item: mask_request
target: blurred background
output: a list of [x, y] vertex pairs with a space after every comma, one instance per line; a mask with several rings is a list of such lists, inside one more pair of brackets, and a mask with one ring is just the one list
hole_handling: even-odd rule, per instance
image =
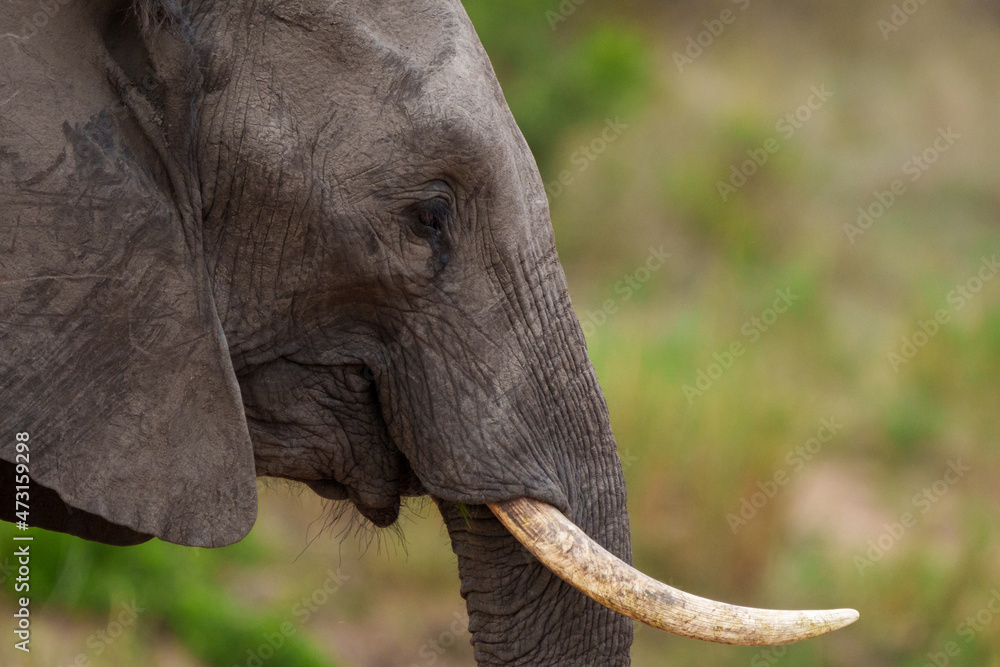
[[[862, 620], [828, 637], [774, 650], [702, 644], [637, 626], [634, 665], [1000, 666], [1000, 452], [996, 440], [1000, 392], [1000, 128], [1000, 6], [993, 2], [801, 2], [778, 6], [746, 0], [700, 2], [465, 0], [547, 185], [558, 248], [611, 413], [628, 483], [635, 562], [641, 570], [691, 592], [745, 605], [786, 608], [855, 607]], [[260, 520], [247, 541], [211, 552], [159, 543], [121, 550], [36, 531], [32, 580], [33, 651], [26, 661], [7, 636], [0, 646], [3, 665], [389, 665], [472, 665], [455, 559], [435, 507], [413, 502], [396, 528], [378, 533], [335, 513], [307, 491], [274, 481], [261, 484]], [[13, 566], [7, 555], [0, 557], [0, 615], [13, 613]], [[10, 524], [1, 524], [0, 543], [9, 544]]]

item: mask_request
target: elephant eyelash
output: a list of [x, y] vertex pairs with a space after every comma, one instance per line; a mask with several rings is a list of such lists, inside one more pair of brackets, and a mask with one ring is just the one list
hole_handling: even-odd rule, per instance
[[440, 217], [431, 212], [423, 211], [419, 215], [421, 224], [426, 228], [438, 234], [442, 232], [442, 225]]

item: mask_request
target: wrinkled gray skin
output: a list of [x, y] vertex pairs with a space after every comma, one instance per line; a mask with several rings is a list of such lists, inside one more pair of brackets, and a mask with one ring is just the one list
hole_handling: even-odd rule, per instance
[[[138, 7], [87, 1], [52, 3], [44, 26], [33, 28], [36, 0], [12, 0], [0, 8], [0, 164], [0, 452], [4, 489], [12, 489], [16, 432], [30, 434], [31, 523], [114, 544], [133, 544], [154, 536], [184, 545], [221, 546], [242, 539], [256, 520], [255, 474], [303, 481], [324, 497], [349, 500], [376, 526], [396, 521], [401, 496], [430, 494], [439, 505], [457, 554], [477, 659], [482, 664], [627, 664], [632, 622], [585, 598], [538, 564], [493, 517], [483, 503], [527, 496], [553, 504], [620, 558], [631, 559], [624, 485], [607, 412], [557, 258], [542, 182], [459, 0], [196, 2]], [[0, 501], [3, 519], [14, 520], [9, 490]], [[469, 504], [468, 523], [456, 507]]]

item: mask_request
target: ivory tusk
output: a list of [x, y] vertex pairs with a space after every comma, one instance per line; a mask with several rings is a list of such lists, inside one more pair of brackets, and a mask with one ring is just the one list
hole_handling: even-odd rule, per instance
[[517, 540], [521, 543], [543, 564], [562, 579], [604, 606], [633, 619], [677, 635], [714, 642], [748, 646], [779, 645], [813, 637], [847, 626], [859, 618], [858, 612], [851, 609], [804, 611], [770, 610], [736, 606], [695, 596], [657, 581], [623, 562], [594, 541], [557, 509], [545, 503], [524, 497], [487, 505]]

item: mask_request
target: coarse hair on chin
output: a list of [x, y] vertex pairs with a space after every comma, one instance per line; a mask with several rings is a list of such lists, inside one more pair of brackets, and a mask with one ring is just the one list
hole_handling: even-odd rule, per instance
[[362, 553], [367, 553], [374, 545], [376, 553], [388, 555], [391, 547], [392, 554], [407, 553], [402, 520], [412, 521], [414, 516], [421, 516], [420, 511], [424, 504], [418, 499], [406, 499], [401, 503], [399, 518], [392, 524], [386, 527], [376, 526], [363, 515], [350, 500], [329, 500], [323, 499], [323, 513], [311, 526], [321, 521], [318, 532], [310, 539], [310, 543], [324, 533], [335, 539], [339, 539], [342, 544], [350, 539], [356, 539], [362, 547]]
[[[342, 544], [349, 539], [356, 539], [362, 546], [362, 553], [367, 553], [374, 545], [376, 553], [408, 555], [403, 526], [407, 523], [414, 523], [416, 519], [426, 519], [429, 513], [428, 508], [433, 504], [427, 496], [402, 497], [398, 519], [390, 526], [378, 527], [362, 515], [351, 501], [322, 499], [322, 513], [309, 524], [307, 541], [303, 551], [321, 536], [326, 535], [333, 539], [339, 539]], [[294, 496], [313, 495], [312, 491], [302, 483], [284, 479], [262, 477], [258, 479], [264, 488], [273, 488], [275, 483], [283, 484]]]

